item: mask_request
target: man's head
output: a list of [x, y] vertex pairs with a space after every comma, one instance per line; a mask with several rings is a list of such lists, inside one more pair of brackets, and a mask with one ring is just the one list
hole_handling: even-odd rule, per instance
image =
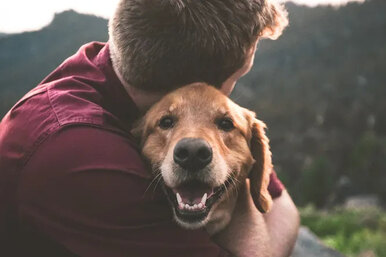
[[267, 0], [121, 0], [114, 16], [110, 21], [110, 46], [112, 59], [115, 70], [121, 75], [122, 79], [133, 87], [145, 91], [164, 93], [193, 82], [205, 82], [220, 88], [227, 81], [230, 90], [235, 81], [250, 69], [256, 44], [259, 38], [275, 38], [280, 35], [287, 22], [286, 13], [282, 7]]

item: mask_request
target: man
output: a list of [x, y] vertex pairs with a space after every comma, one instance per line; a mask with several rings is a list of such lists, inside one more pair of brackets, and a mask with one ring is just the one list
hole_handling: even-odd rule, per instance
[[[84, 46], [17, 103], [3, 119], [0, 128], [0, 256], [59, 256], [104, 257], [139, 256], [288, 256], [295, 240], [299, 222], [297, 211], [291, 199], [275, 176], [271, 176], [270, 193], [275, 198], [272, 211], [264, 216], [255, 209], [248, 193], [239, 199], [245, 213], [236, 217], [224, 231], [212, 238], [203, 230], [186, 231], [172, 222], [172, 216], [164, 195], [159, 188], [148, 188], [151, 178], [129, 132], [136, 119], [167, 92], [192, 82], [203, 81], [218, 87], [227, 95], [231, 92], [237, 80], [251, 69], [258, 38], [278, 36], [286, 24], [285, 12], [278, 6], [266, 0], [210, 0], [202, 1], [180, 0], [122, 0], [110, 24], [110, 39], [108, 44], [92, 43]], [[229, 235], [235, 235], [234, 240], [229, 240]]]

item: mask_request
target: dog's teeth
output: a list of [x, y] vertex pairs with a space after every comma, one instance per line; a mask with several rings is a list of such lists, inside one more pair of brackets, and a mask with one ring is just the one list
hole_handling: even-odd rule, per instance
[[176, 193], [176, 196], [178, 204], [181, 204], [182, 203], [182, 199], [179, 193]]
[[176, 193], [176, 197], [178, 204], [179, 209], [186, 210], [196, 210], [203, 209], [207, 200], [207, 193], [204, 194], [202, 198], [200, 203], [191, 205], [187, 203], [184, 203], [180, 194], [178, 193]]
[[201, 201], [201, 203], [204, 207], [207, 199], [207, 193], [205, 193], [202, 198]]

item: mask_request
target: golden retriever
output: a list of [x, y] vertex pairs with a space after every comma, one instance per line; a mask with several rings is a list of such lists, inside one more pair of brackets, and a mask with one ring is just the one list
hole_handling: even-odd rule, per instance
[[176, 222], [185, 228], [192, 229], [204, 227], [212, 234], [216, 233], [222, 229], [229, 223], [237, 198], [237, 191], [248, 177], [250, 181], [250, 192], [257, 208], [263, 213], [268, 212], [272, 204], [272, 199], [267, 189], [272, 168], [271, 153], [269, 148], [268, 139], [265, 135], [265, 124], [256, 118], [254, 113], [236, 104], [214, 87], [201, 83], [195, 83], [169, 93], [151, 108], [133, 130], [134, 134], [140, 137], [142, 152], [151, 165], [155, 177], [162, 176], [163, 186], [172, 208]]

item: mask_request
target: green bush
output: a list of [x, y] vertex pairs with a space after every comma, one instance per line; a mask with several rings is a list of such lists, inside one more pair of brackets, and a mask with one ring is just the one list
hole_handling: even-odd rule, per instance
[[386, 166], [386, 137], [382, 135], [378, 134], [373, 131], [365, 131], [355, 144], [349, 156], [349, 161], [347, 167], [348, 173], [347, 175], [352, 179], [358, 190], [362, 192], [376, 194], [380, 196], [386, 201], [386, 179], [384, 175], [384, 171]]
[[308, 227], [316, 234], [317, 234], [326, 245], [335, 249], [350, 257], [358, 256], [361, 252], [368, 251], [374, 252], [376, 256], [381, 257], [386, 256], [386, 213], [379, 209], [353, 210], [348, 210], [338, 209], [331, 211], [319, 211], [310, 206], [302, 209], [301, 208], [302, 224]]
[[337, 179], [335, 174], [332, 172], [332, 168], [329, 160], [323, 156], [321, 156], [312, 160], [311, 164], [305, 168], [295, 190], [297, 196], [296, 200], [299, 205], [304, 205], [309, 203], [313, 203], [318, 207], [324, 206], [331, 193], [333, 192], [334, 187], [334, 183]]

